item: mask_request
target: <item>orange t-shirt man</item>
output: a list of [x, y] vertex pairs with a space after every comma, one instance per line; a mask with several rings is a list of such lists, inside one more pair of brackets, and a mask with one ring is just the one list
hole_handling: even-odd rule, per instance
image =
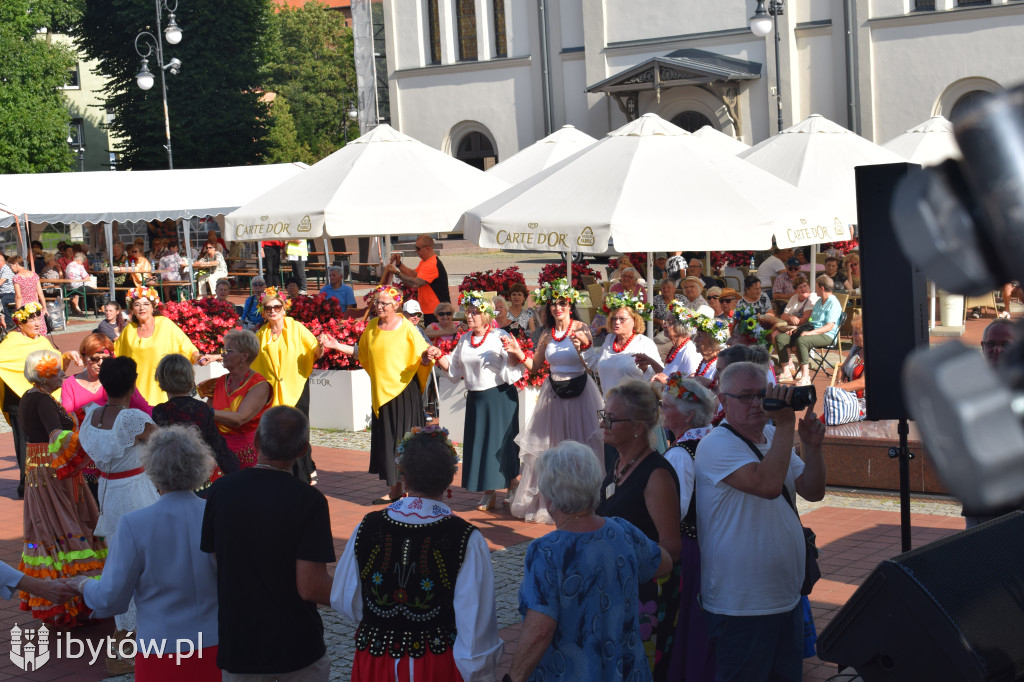
[[437, 256], [433, 255], [429, 258], [420, 262], [416, 269], [416, 277], [426, 282], [417, 291], [417, 299], [422, 309], [425, 314], [433, 314], [436, 307], [440, 302], [450, 302], [447, 272]]

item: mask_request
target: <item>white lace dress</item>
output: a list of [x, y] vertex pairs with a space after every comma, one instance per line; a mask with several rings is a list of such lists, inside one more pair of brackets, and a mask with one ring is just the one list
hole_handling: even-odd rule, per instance
[[[136, 437], [143, 432], [147, 424], [155, 423], [145, 412], [135, 409], [122, 409], [116, 418], [112, 428], [108, 430], [92, 426], [92, 412], [103, 407], [94, 403], [85, 407], [85, 414], [79, 435], [81, 447], [92, 459], [101, 473], [98, 490], [100, 514], [94, 535], [109, 537], [113, 535], [119, 519], [125, 514], [151, 505], [159, 499], [159, 494], [147, 475], [143, 472], [139, 456], [140, 444], [136, 444]], [[114, 617], [119, 631], [135, 630], [135, 605], [133, 600], [126, 614]]]

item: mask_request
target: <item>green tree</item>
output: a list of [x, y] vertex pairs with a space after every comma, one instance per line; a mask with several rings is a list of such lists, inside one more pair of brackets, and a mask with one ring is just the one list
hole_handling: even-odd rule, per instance
[[271, 106], [271, 123], [268, 133], [268, 138], [269, 149], [263, 160], [269, 163], [288, 163], [296, 161], [311, 162], [311, 153], [298, 142], [294, 120], [290, 112], [290, 108], [285, 98], [278, 93]]
[[[272, 5], [270, 0], [180, 0], [175, 13], [184, 35], [179, 45], [164, 45], [164, 63], [176, 57], [183, 62], [179, 75], [166, 74], [174, 168], [191, 168], [242, 165], [260, 163], [267, 149], [268, 106], [261, 99], [260, 69], [271, 34]], [[141, 63], [133, 45], [139, 30], [155, 31], [156, 3], [144, 0], [85, 0], [84, 15], [74, 32], [87, 56], [99, 61], [98, 70], [109, 79], [104, 91], [107, 108], [115, 115], [111, 126], [124, 140], [116, 150], [121, 153], [120, 166], [139, 170], [167, 168], [163, 106], [156, 50], [147, 63], [157, 82], [150, 91], [139, 90], [134, 79]], [[168, 15], [161, 9], [162, 22], [165, 26]], [[138, 43], [145, 52], [145, 38]]]
[[50, 32], [40, 33], [40, 29], [56, 29], [74, 21], [77, 16], [77, 5], [63, 0], [1, 0], [0, 5], [0, 173], [62, 172], [73, 169], [74, 157], [67, 144], [69, 117], [66, 100], [60, 88], [66, 84], [69, 72], [76, 64], [76, 57], [68, 47], [50, 42]]
[[276, 33], [265, 70], [267, 89], [284, 96], [289, 103], [299, 143], [311, 153], [313, 163], [337, 150], [345, 142], [345, 124], [349, 126], [349, 139], [358, 136], [358, 126], [347, 118], [346, 111], [355, 104], [356, 82], [352, 30], [345, 26], [343, 15], [316, 0], [311, 0], [300, 8], [280, 7], [274, 19]]

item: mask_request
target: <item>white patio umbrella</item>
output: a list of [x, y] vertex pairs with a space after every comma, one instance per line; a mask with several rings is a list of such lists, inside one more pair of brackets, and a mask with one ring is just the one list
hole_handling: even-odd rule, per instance
[[820, 224], [831, 224], [834, 217], [824, 206], [783, 181], [748, 164], [650, 113], [612, 132], [587, 149], [543, 171], [467, 211], [461, 222], [466, 238], [487, 247], [603, 253], [612, 239], [618, 251], [726, 250], [767, 248], [776, 229], [811, 229]]
[[882, 145], [885, 148], [898, 154], [907, 160], [925, 166], [936, 165], [949, 158], [960, 159], [961, 155], [953, 133], [953, 124], [943, 116], [936, 115]]
[[596, 139], [578, 130], [573, 125], [564, 125], [560, 129], [525, 148], [486, 171], [488, 175], [502, 179], [511, 184], [516, 184], [596, 143]]
[[799, 123], [739, 154], [739, 157], [820, 199], [828, 205], [836, 219], [824, 229], [803, 231], [785, 230], [775, 232], [779, 246], [799, 246], [846, 240], [850, 238], [849, 226], [857, 223], [855, 175], [854, 168], [858, 166], [906, 162], [905, 158], [870, 141], [817, 114], [813, 114]]
[[404, 235], [451, 231], [464, 211], [507, 188], [508, 184], [392, 128], [382, 124], [304, 171], [225, 216], [225, 238], [232, 240], [293, 240], [321, 237]]
[[714, 145], [727, 153], [737, 154], [751, 148], [749, 145], [706, 124], [693, 134], [699, 138]]

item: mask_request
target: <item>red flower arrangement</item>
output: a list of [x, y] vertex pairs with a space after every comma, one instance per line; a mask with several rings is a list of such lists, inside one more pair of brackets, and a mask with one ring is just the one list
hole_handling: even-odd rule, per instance
[[825, 250], [833, 249], [844, 256], [851, 251], [856, 250], [859, 246], [859, 241], [855, 239], [844, 241], [839, 241], [827, 244]]
[[177, 324], [202, 354], [216, 353], [222, 348], [224, 334], [237, 326], [239, 314], [233, 305], [211, 297], [195, 300], [178, 302], [170, 301], [163, 304], [161, 310], [163, 316]]
[[[532, 371], [524, 371], [523, 377], [515, 382], [514, 386], [521, 391], [528, 387], [540, 387], [550, 374], [548, 365], [546, 362], [541, 365]], [[515, 335], [527, 359], [534, 357], [534, 349], [532, 341], [527, 334]]]
[[521, 273], [518, 266], [512, 266], [506, 269], [490, 270], [468, 274], [457, 289], [461, 292], [469, 290], [484, 291], [495, 291], [503, 295], [514, 284], [519, 283], [525, 286], [526, 282], [524, 277]]
[[[647, 267], [647, 252], [635, 252], [633, 253], [626, 253], [625, 257], [629, 259], [631, 266], [638, 270], [641, 277], [646, 277]], [[622, 261], [621, 257], [616, 259], [610, 259], [609, 262], [613, 269], [620, 268]]]
[[[344, 318], [337, 299], [320, 294], [313, 296], [300, 296], [292, 300], [292, 305], [287, 314], [307, 328], [313, 335], [318, 337], [323, 333], [328, 333], [343, 344], [356, 345], [366, 326], [362, 319]], [[360, 369], [361, 365], [353, 358], [334, 350], [326, 349], [324, 355], [313, 364], [316, 369], [345, 370]]]
[[[546, 265], [541, 271], [538, 278], [538, 284], [542, 285], [553, 280], [566, 277], [566, 270], [564, 261]], [[583, 289], [582, 276], [591, 276], [598, 280], [601, 280], [601, 275], [598, 271], [593, 269], [586, 263], [573, 263], [573, 277], [572, 286], [576, 289]]]
[[712, 269], [719, 270], [729, 264], [735, 267], [748, 267], [754, 254], [754, 251], [712, 251], [711, 255]]

